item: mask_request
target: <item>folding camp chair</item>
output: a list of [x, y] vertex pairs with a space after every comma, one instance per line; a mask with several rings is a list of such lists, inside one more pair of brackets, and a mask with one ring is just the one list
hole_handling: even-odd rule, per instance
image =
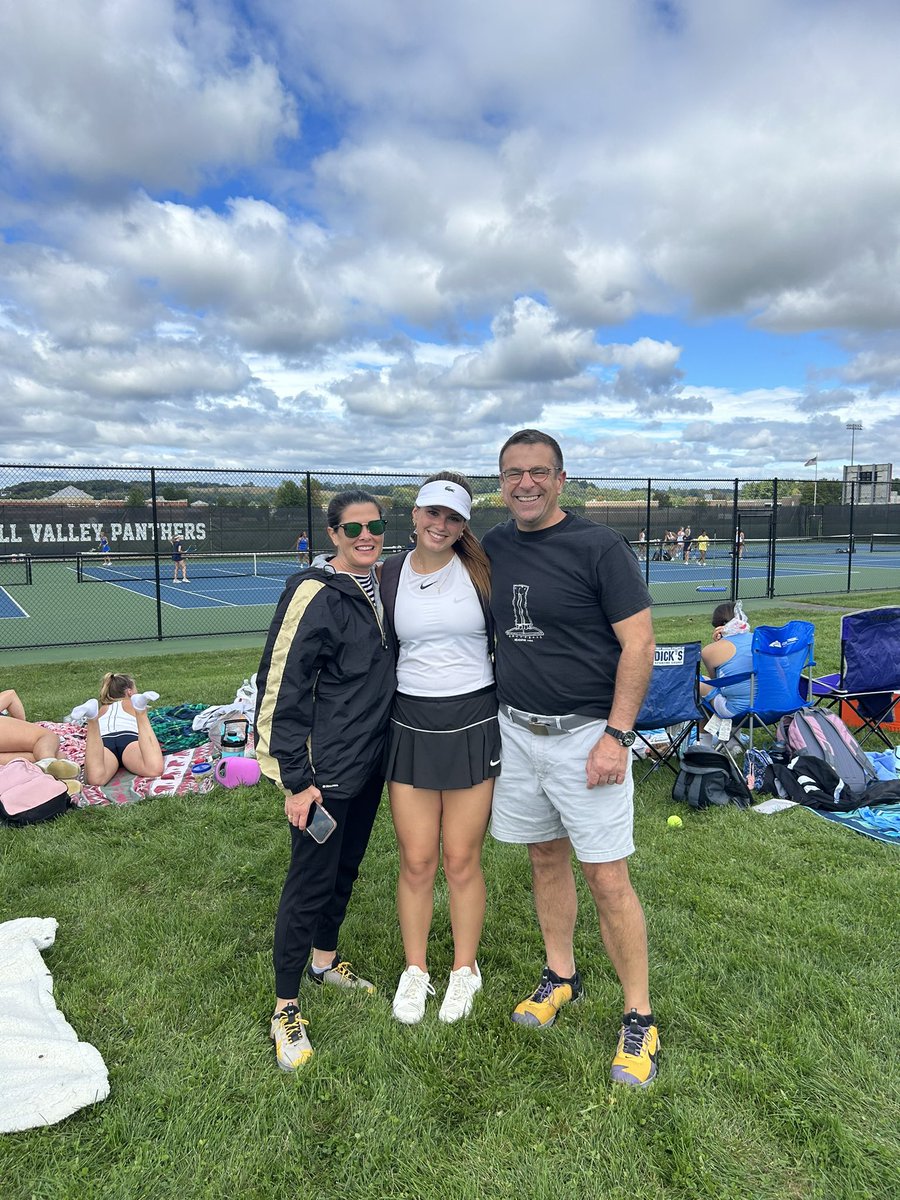
[[[677, 775], [679, 751], [703, 716], [699, 701], [700, 642], [682, 644], [663, 644], [656, 647], [653, 670], [647, 694], [634, 726], [637, 737], [647, 750], [648, 768], [640, 774], [638, 781], [642, 781], [664, 764]], [[654, 739], [643, 736], [651, 731], [659, 735]]]
[[755, 726], [764, 726], [774, 735], [774, 726], [781, 717], [813, 705], [813, 701], [806, 699], [811, 685], [811, 670], [813, 666], [814, 627], [810, 622], [794, 620], [781, 627], [759, 626], [753, 633], [751, 645], [752, 659], [750, 671], [718, 680], [707, 680], [714, 688], [702, 698], [706, 706], [714, 694], [735, 683], [750, 680], [750, 700], [748, 705], [731, 717], [733, 728], [747, 728], [752, 749]]
[[859, 718], [861, 725], [859, 740], [863, 745], [873, 734], [889, 748], [894, 746], [881, 727], [894, 719], [895, 694], [900, 693], [900, 607], [883, 607], [847, 614], [841, 618], [841, 665], [839, 673], [826, 675], [812, 681], [812, 699], [832, 708], [844, 702]]

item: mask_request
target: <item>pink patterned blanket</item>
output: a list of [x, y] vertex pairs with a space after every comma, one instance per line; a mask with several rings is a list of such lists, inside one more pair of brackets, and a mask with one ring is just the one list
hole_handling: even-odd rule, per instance
[[[206, 744], [177, 752], [165, 756], [162, 776], [150, 779], [137, 777], [122, 768], [103, 786], [85, 784], [80, 794], [72, 800], [76, 807], [130, 804], [147, 797], [188, 793], [204, 793], [211, 790], [215, 783], [212, 773], [196, 777], [191, 770], [193, 764], [211, 760], [211, 745]], [[85, 728], [76, 724], [40, 722], [42, 726], [55, 732], [60, 739], [59, 756], [84, 766]]]

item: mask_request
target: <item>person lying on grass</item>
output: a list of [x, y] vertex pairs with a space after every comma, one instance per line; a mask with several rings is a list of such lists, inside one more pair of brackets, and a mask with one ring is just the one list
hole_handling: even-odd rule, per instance
[[154, 778], [163, 772], [163, 755], [147, 713], [148, 703], [159, 699], [159, 694], [153, 691], [138, 693], [134, 679], [126, 674], [107, 673], [101, 682], [99, 699], [90, 699], [72, 710], [71, 720], [86, 722], [85, 783], [99, 785], [107, 783], [121, 766], [135, 775]]

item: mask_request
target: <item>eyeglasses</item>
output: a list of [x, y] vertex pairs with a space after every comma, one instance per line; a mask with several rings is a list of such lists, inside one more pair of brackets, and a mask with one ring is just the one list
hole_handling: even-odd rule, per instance
[[373, 535], [378, 536], [384, 533], [387, 522], [383, 519], [377, 519], [372, 521], [364, 523], [356, 522], [347, 522], [339, 524], [336, 528], [343, 530], [346, 536], [350, 538], [357, 538], [364, 528]]
[[559, 470], [559, 468], [537, 467], [523, 470], [515, 468], [503, 470], [499, 473], [505, 481], [515, 483], [520, 482], [524, 475], [529, 475], [533, 482], [543, 482], [553, 473]]

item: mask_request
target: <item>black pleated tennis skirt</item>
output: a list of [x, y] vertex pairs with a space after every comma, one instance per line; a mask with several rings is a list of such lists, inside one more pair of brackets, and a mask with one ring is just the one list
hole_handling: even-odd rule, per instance
[[399, 693], [395, 694], [390, 722], [385, 771], [386, 779], [420, 788], [436, 790], [464, 789], [500, 775], [501, 743], [497, 717], [498, 705], [495, 685], [474, 692], [453, 697], [422, 697]]

